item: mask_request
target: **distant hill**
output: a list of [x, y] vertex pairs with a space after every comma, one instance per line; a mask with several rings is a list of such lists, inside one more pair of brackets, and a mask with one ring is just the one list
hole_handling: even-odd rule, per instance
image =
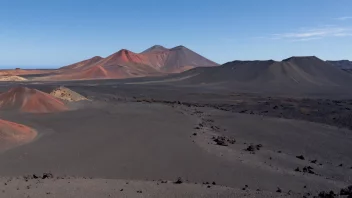
[[333, 65], [349, 73], [352, 73], [352, 61], [346, 60], [342, 60], [338, 61], [327, 61], [328, 63]]
[[346, 60], [341, 60], [337, 61], [325, 61], [333, 65], [339, 67], [337, 68], [346, 69], [352, 69], [352, 61]]
[[328, 89], [334, 91], [341, 89], [347, 91], [351, 91], [349, 86], [352, 82], [352, 76], [349, 74], [323, 61], [316, 57], [312, 56], [313, 57], [292, 57], [279, 62], [271, 60], [265, 61], [237, 61], [229, 62], [219, 67], [207, 68], [196, 68], [171, 77], [169, 78], [180, 79], [179, 83], [194, 85], [218, 85], [221, 87], [227, 87], [234, 88], [234, 90], [239, 90], [255, 92], [269, 92], [273, 91], [278, 92], [289, 92], [293, 91], [312, 92]]
[[169, 49], [166, 48], [160, 45], [155, 45], [151, 47], [142, 52], [142, 54], [145, 53], [156, 53], [165, 52], [169, 50]]
[[72, 64], [67, 66], [62, 67], [59, 69], [78, 69], [82, 68], [87, 67], [98, 62], [103, 59], [103, 58], [99, 56], [94, 56], [96, 57], [93, 57], [89, 59], [81, 61], [77, 63]]
[[77, 79], [114, 78], [128, 78], [132, 77], [155, 76], [171, 73], [176, 73], [197, 67], [204, 67], [217, 66], [218, 64], [209, 60], [193, 51], [183, 46], [179, 46], [169, 49], [159, 45], [155, 45], [147, 49], [141, 53], [135, 53], [129, 50], [123, 49], [105, 58], [96, 57], [60, 68], [61, 73], [50, 78], [53, 79], [60, 79], [64, 80]]

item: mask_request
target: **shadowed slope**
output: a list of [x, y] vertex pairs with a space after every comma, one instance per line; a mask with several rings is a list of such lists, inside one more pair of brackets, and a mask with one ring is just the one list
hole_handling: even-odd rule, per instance
[[346, 60], [341, 60], [339, 61], [326, 61], [326, 62], [335, 66], [341, 69], [345, 69], [352, 70], [352, 61]]
[[145, 53], [157, 53], [164, 52], [168, 51], [168, 49], [160, 45], [155, 45], [151, 47], [142, 52], [142, 54]]
[[180, 83], [193, 85], [206, 84], [220, 84], [224, 87], [228, 87], [235, 88], [242, 91], [267, 92], [271, 92], [272, 91], [281, 93], [294, 91], [303, 92], [314, 92], [319, 90], [327, 93], [331, 91], [350, 92], [351, 90], [347, 85], [352, 83], [352, 77], [347, 73], [315, 57], [293, 57], [279, 62], [271, 60], [265, 61], [235, 61], [227, 63], [219, 67], [205, 68], [196, 68], [172, 77], [173, 78], [181, 78], [186, 79], [178, 82]]
[[181, 72], [192, 68], [199, 67], [206, 67], [217, 66], [218, 64], [214, 62], [207, 59], [191, 50], [183, 46], [178, 46], [169, 50], [169, 54], [166, 60], [162, 69], [162, 70], [172, 72]]
[[199, 68], [182, 73], [182, 75], [195, 75], [191, 80], [195, 83], [217, 83], [221, 82], [226, 83], [232, 83], [236, 82], [241, 83], [264, 83], [273, 84], [300, 85], [337, 86], [342, 85], [346, 82], [350, 82], [352, 80], [350, 76], [344, 72], [334, 67], [315, 57], [293, 57], [279, 62], [271, 60], [265, 61], [235, 61], [227, 63], [219, 67], [209, 68]]
[[0, 151], [2, 151], [11, 148], [11, 147], [19, 145], [30, 142], [32, 140], [36, 137], [37, 133], [36, 131], [26, 126], [12, 122], [3, 120], [0, 119]]
[[352, 73], [352, 61], [346, 60], [342, 60], [340, 61], [325, 61], [328, 63], [349, 73]]
[[17, 87], [11, 89], [7, 92], [0, 94], [0, 110], [18, 110], [23, 112], [38, 113], [59, 112], [69, 110], [64, 103], [54, 97], [50, 95], [35, 89], [31, 89], [24, 87]]

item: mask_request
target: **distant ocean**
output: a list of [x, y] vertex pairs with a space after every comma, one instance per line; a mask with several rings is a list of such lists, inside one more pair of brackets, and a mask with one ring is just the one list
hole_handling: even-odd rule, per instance
[[1, 66], [0, 64], [0, 69], [14, 69], [18, 68], [23, 69], [56, 69], [62, 66]]

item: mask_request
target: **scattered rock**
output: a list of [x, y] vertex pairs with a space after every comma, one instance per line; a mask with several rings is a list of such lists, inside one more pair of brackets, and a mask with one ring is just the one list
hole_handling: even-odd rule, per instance
[[219, 130], [220, 128], [216, 126], [212, 125], [214, 126], [211, 126], [211, 129], [215, 130]]
[[242, 190], [246, 190], [248, 187], [248, 185], [245, 185], [244, 189], [243, 187]]
[[50, 94], [51, 95], [57, 98], [59, 98], [63, 100], [72, 102], [75, 101], [88, 100], [88, 99], [81, 95], [76, 92], [73, 91], [65, 87], [61, 86], [53, 90]]
[[223, 146], [228, 146], [225, 141], [226, 141], [225, 137], [219, 136], [215, 138], [215, 137], [212, 138], [214, 142], [218, 145]]
[[276, 191], [277, 193], [281, 193], [283, 191], [278, 187]]
[[246, 149], [243, 150], [250, 152], [251, 154], [255, 154], [256, 149], [253, 145], [249, 145]]
[[138, 191], [136, 192], [138, 193], [142, 193], [142, 191], [140, 190]]
[[303, 155], [300, 155], [298, 156], [295, 157], [301, 160], [305, 160], [305, 159]]
[[316, 173], [314, 172], [312, 167], [310, 166], [306, 166], [303, 168], [303, 172], [305, 173], [314, 174]]
[[42, 177], [42, 179], [50, 179], [54, 178], [53, 174], [49, 173], [44, 173]]
[[340, 190], [340, 195], [342, 195], [351, 196], [352, 198], [352, 185], [351, 185], [346, 188]]
[[261, 144], [255, 145], [252, 144], [250, 145], [245, 149], [243, 150], [250, 152], [251, 154], [255, 154], [255, 151], [259, 151], [263, 146]]
[[294, 170], [297, 172], [301, 172], [300, 168], [298, 167]]
[[41, 176], [36, 175], [36, 174], [24, 176], [23, 179], [24, 177], [25, 181], [27, 181], [31, 179], [52, 179], [54, 178], [53, 174], [49, 173], [43, 173], [43, 175]]
[[310, 161], [311, 163], [315, 164], [317, 161], [318, 160], [314, 160]]
[[333, 198], [337, 196], [333, 191], [331, 191], [328, 193], [323, 191], [319, 193], [318, 196], [320, 198]]
[[227, 142], [231, 144], [235, 144], [236, 142], [236, 140], [235, 139], [231, 139], [229, 138], [228, 137]]
[[173, 183], [176, 184], [182, 184], [183, 182], [181, 177], [177, 177], [179, 178]]

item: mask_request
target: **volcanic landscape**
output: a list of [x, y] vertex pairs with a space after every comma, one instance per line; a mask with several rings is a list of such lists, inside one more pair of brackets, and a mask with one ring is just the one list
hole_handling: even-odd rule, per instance
[[99, 56], [53, 70], [26, 70], [20, 68], [0, 71], [0, 197], [200, 197], [352, 197], [352, 82], [352, 74], [346, 61], [324, 61], [314, 56], [292, 57], [279, 61], [233, 61], [220, 65], [181, 45], [170, 49], [157, 45], [138, 53], [123, 49], [105, 58]]

